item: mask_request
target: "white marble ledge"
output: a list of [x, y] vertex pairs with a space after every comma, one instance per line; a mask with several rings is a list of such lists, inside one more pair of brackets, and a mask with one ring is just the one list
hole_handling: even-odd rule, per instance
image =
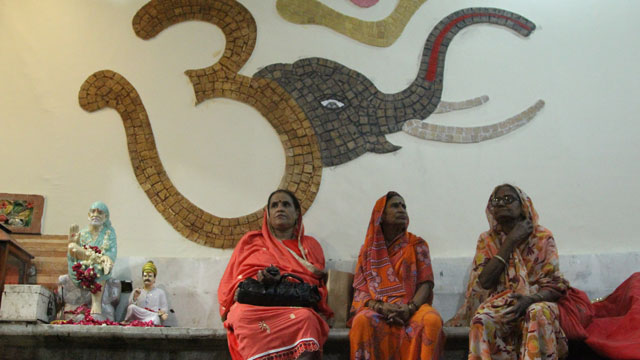
[[19, 336], [32, 336], [37, 337], [50, 336], [54, 336], [60, 339], [65, 338], [112, 338], [133, 339], [162, 338], [167, 340], [196, 339], [222, 339], [226, 340], [226, 329], [205, 328], [141, 327], [109, 326], [75, 325], [59, 325], [37, 324], [11, 323], [0, 324], [0, 337]]
[[[168, 340], [199, 339], [226, 340], [226, 329], [167, 327], [136, 327], [114, 326], [72, 325], [57, 325], [22, 323], [5, 323], [0, 325], [0, 337], [9, 336], [32, 336], [36, 337], [53, 336], [61, 340], [68, 337], [81, 338], [122, 338], [131, 339], [160, 338]], [[469, 327], [444, 327], [443, 330], [447, 337], [467, 337], [469, 331]], [[338, 340], [347, 338], [350, 328], [331, 328], [329, 334], [329, 339]]]

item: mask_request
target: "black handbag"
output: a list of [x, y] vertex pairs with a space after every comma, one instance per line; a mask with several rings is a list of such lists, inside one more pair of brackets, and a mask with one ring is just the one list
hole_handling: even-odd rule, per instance
[[[249, 278], [239, 283], [237, 291], [237, 302], [245, 304], [264, 306], [284, 306], [311, 307], [315, 308], [321, 297], [317, 286], [306, 283], [303, 279], [296, 275], [288, 273], [282, 274], [278, 282], [271, 284], [265, 284], [253, 278]], [[298, 282], [288, 281], [289, 278], [296, 280]], [[267, 269], [272, 275], [274, 274], [268, 267]]]

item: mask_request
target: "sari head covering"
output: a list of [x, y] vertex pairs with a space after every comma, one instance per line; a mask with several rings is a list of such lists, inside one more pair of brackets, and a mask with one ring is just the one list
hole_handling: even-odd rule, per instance
[[269, 212], [270, 201], [273, 196], [278, 193], [285, 193], [292, 199], [294, 207], [298, 212], [298, 217], [297, 217], [293, 233], [293, 239], [297, 240], [297, 248], [300, 252], [302, 256], [301, 257], [294, 251], [285, 246], [286, 249], [299, 261], [312, 272], [317, 275], [324, 276], [323, 271], [310, 264], [307, 258], [308, 250], [302, 246], [302, 238], [304, 234], [304, 226], [302, 220], [302, 211], [299, 202], [294, 193], [285, 189], [278, 189], [270, 194], [268, 201], [263, 214], [267, 224], [270, 235], [274, 234], [274, 231], [270, 223], [270, 210]]
[[[524, 295], [534, 294], [543, 289], [552, 290], [564, 296], [568, 288], [568, 283], [560, 273], [557, 248], [552, 232], [539, 224], [539, 217], [529, 196], [518, 187], [510, 184], [504, 184], [496, 187], [491, 193], [485, 211], [489, 224], [490, 229], [480, 235], [472, 265], [464, 304], [457, 313], [448, 323], [455, 326], [468, 326], [479, 305], [489, 298], [506, 291]], [[479, 283], [478, 278], [491, 258], [497, 254], [505, 241], [507, 236], [491, 212], [491, 201], [498, 189], [505, 186], [512, 188], [518, 196], [522, 215], [533, 223], [533, 230], [528, 239], [517, 246], [509, 258], [506, 269], [501, 276], [501, 279], [496, 288], [487, 290], [482, 288]]]
[[[390, 192], [377, 200], [373, 208], [364, 244], [361, 248], [353, 284], [355, 294], [351, 310], [352, 317], [361, 308], [365, 307], [366, 303], [370, 299], [393, 303], [397, 302], [408, 303], [414, 295], [418, 284], [425, 281], [433, 281], [433, 275], [428, 248], [425, 241], [419, 237], [409, 232], [405, 229], [387, 246], [382, 229], [383, 215], [388, 200], [395, 196], [401, 196], [394, 192]], [[412, 279], [400, 279], [394, 268], [391, 258], [408, 246], [414, 247], [416, 254], [415, 264], [417, 271], [417, 277]]]

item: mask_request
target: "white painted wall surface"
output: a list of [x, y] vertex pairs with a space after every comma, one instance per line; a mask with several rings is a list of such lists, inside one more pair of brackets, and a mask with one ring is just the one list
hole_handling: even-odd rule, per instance
[[[328, 259], [355, 259], [362, 243], [374, 200], [392, 188], [405, 196], [411, 216], [410, 230], [428, 240], [433, 257], [472, 256], [478, 234], [488, 228], [483, 208], [493, 186], [506, 181], [520, 185], [532, 198], [540, 214], [541, 223], [554, 231], [561, 255], [640, 251], [636, 217], [640, 210], [640, 163], [637, 139], [640, 128], [640, 82], [636, 67], [640, 54], [640, 36], [636, 28], [639, 1], [511, 1], [429, 0], [417, 11], [396, 43], [386, 49], [365, 45], [321, 26], [290, 24], [277, 15], [274, 0], [242, 0], [256, 19], [259, 34], [255, 51], [240, 73], [248, 75], [269, 64], [317, 56], [337, 61], [368, 76], [382, 92], [398, 92], [415, 78], [424, 42], [432, 27], [450, 12], [469, 6], [492, 6], [514, 11], [532, 20], [538, 27], [528, 40], [491, 24], [467, 27], [456, 36], [447, 52], [443, 100], [456, 101], [487, 94], [492, 99], [481, 107], [427, 118], [430, 122], [463, 126], [485, 125], [508, 118], [543, 98], [547, 105], [532, 122], [507, 136], [477, 144], [450, 144], [419, 140], [401, 132], [388, 136], [388, 140], [404, 148], [392, 154], [368, 154], [345, 164], [324, 170], [319, 194], [305, 217], [307, 232], [319, 238]], [[273, 129], [252, 107], [224, 99], [209, 100], [196, 107], [192, 88], [183, 70], [208, 66], [218, 59], [225, 43], [221, 30], [209, 24], [194, 22], [175, 25], [148, 42], [135, 37], [130, 19], [146, 1], [132, 0], [0, 0], [0, 192], [44, 194], [46, 198], [43, 234], [65, 234], [72, 223], [86, 224], [86, 209], [96, 199], [108, 203], [118, 235], [119, 256], [142, 257], [227, 257], [231, 251], [202, 247], [182, 237], [157, 212], [137, 183], [129, 160], [123, 126], [117, 113], [111, 109], [88, 114], [78, 106], [77, 93], [85, 78], [97, 70], [110, 69], [121, 73], [136, 87], [148, 112], [163, 165], [177, 188], [194, 203], [217, 216], [240, 216], [261, 207], [270, 191], [278, 185], [284, 169], [284, 153]], [[384, 1], [369, 9], [360, 9], [345, 0], [322, 1], [342, 12], [368, 20], [385, 18], [396, 2]]]

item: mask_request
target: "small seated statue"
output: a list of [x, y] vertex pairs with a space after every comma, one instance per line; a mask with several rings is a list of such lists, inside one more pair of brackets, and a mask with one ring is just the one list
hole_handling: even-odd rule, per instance
[[102, 299], [105, 283], [110, 279], [117, 252], [116, 233], [110, 222], [109, 210], [104, 203], [98, 201], [91, 205], [88, 215], [89, 226], [81, 231], [75, 224], [70, 227], [69, 240], [67, 255], [68, 269], [68, 276], [76, 286], [91, 292], [91, 316], [99, 320], [103, 320], [107, 317], [102, 315]]
[[157, 273], [157, 269], [152, 261], [148, 261], [142, 268], [143, 289], [136, 288], [130, 296], [125, 318], [124, 322], [130, 322], [136, 320], [145, 322], [152, 321], [154, 325], [162, 325], [162, 322], [167, 320], [168, 316], [168, 304], [165, 292], [162, 289], [155, 287]]

